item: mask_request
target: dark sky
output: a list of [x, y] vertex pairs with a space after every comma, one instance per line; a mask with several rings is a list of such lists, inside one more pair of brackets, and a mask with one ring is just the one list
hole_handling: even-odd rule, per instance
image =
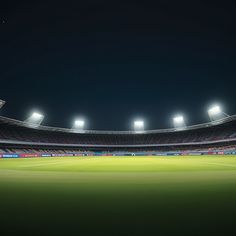
[[88, 0], [75, 2], [65, 1], [6, 1], [0, 4], [0, 97], [8, 102], [0, 114], [19, 119], [25, 119], [32, 109], [37, 109], [46, 115], [44, 124], [55, 126], [70, 127], [74, 118], [80, 116], [85, 117], [88, 123], [88, 128], [95, 129], [129, 130], [132, 120], [138, 117], [145, 119], [148, 129], [171, 127], [171, 117], [175, 114], [181, 112], [185, 115], [189, 124], [193, 124], [207, 121], [206, 109], [211, 103], [220, 102], [227, 113], [236, 115], [236, 8], [233, 2], [222, 1], [218, 3], [211, 4], [206, 1], [188, 1], [192, 4], [182, 4], [178, 1], [129, 1], [96, 1]]

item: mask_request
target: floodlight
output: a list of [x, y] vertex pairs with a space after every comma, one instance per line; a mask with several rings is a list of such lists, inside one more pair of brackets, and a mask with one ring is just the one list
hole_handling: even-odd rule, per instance
[[208, 111], [209, 116], [212, 116], [220, 114], [222, 112], [220, 106], [218, 105], [214, 105], [216, 106], [211, 107]]
[[31, 125], [36, 126], [40, 125], [42, 122], [44, 118], [44, 115], [40, 114], [42, 113], [37, 112], [33, 112], [29, 118], [25, 120], [25, 122]]
[[137, 131], [143, 131], [144, 129], [144, 121], [140, 120], [136, 120], [135, 122], [134, 120], [134, 130]]
[[81, 119], [77, 119], [76, 121], [75, 119], [72, 129], [73, 129], [77, 131], [82, 131], [84, 129], [85, 121]]
[[184, 123], [184, 119], [183, 116], [177, 116], [173, 118], [174, 123], [179, 124]]
[[208, 110], [208, 114], [210, 118], [211, 121], [218, 120], [229, 116], [228, 114], [224, 113], [219, 105], [215, 105], [211, 107]]
[[0, 108], [2, 108], [6, 102], [5, 101], [0, 99]]
[[85, 120], [75, 120], [74, 125], [76, 127], [83, 127], [85, 122], [83, 121]]
[[144, 122], [142, 121], [135, 121], [134, 124], [136, 127], [143, 127], [144, 126]]
[[43, 115], [36, 112], [34, 112], [31, 117], [32, 119], [37, 120], [42, 118], [43, 116]]
[[183, 116], [179, 115], [177, 117], [176, 115], [173, 119], [173, 123], [175, 128], [181, 128], [186, 127], [185, 121]]

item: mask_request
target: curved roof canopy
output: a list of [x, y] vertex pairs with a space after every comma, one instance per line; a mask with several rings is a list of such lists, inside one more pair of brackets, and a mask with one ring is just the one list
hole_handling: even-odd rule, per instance
[[26, 121], [22, 121], [5, 117], [1, 116], [0, 117], [0, 121], [3, 123], [20, 126], [29, 128], [34, 129], [42, 130], [59, 132], [74, 133], [98, 134], [136, 134], [134, 135], [141, 134], [148, 134], [163, 133], [180, 132], [190, 130], [200, 129], [214, 126], [230, 122], [231, 121], [236, 120], [236, 115], [232, 116], [226, 117], [221, 119], [205, 123], [189, 126], [187, 126], [181, 129], [175, 128], [164, 129], [146, 130], [141, 131], [143, 132], [129, 131], [115, 131], [95, 130], [83, 130], [64, 128], [56, 127], [40, 125], [39, 126], [35, 126], [29, 125], [31, 124]]

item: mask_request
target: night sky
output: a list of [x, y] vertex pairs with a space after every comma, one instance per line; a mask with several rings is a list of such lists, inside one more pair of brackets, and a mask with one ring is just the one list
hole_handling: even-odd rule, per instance
[[148, 129], [171, 127], [171, 117], [180, 112], [185, 115], [188, 125], [208, 121], [206, 110], [211, 103], [219, 102], [227, 113], [236, 115], [236, 8], [232, 1], [211, 4], [189, 1], [191, 4], [182, 4], [178, 1], [158, 1], [154, 3], [146, 1], [95, 1], [87, 0], [74, 2], [64, 1], [27, 1], [6, 1], [0, 4], [0, 98], [6, 100], [7, 104], [1, 111], [1, 115], [24, 120], [34, 108], [46, 115], [44, 124], [55, 126], [70, 127], [75, 117], [85, 117], [88, 124], [87, 128], [93, 129], [126, 130], [131, 128], [131, 123], [136, 117], [145, 119]]

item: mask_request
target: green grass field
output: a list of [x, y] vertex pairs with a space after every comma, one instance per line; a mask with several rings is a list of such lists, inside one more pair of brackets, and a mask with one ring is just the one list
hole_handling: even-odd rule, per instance
[[176, 157], [90, 157], [13, 159], [0, 159], [0, 235], [53, 235], [117, 235], [213, 235], [217, 234], [226, 235], [235, 235], [236, 203], [236, 156], [206, 156]]

